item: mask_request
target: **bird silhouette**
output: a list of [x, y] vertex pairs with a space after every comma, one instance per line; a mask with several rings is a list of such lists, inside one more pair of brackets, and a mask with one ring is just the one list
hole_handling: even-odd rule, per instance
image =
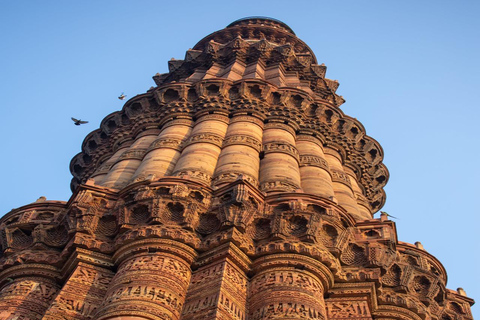
[[381, 214], [385, 214], [386, 216], [396, 219], [400, 219], [396, 217], [389, 214], [384, 211], [380, 211]]
[[117, 98], [120, 100], [125, 100], [126, 96], [127, 95], [124, 95], [123, 91], [122, 94]]
[[74, 121], [74, 124], [78, 126], [82, 124], [85, 124], [89, 122], [87, 121], [82, 121], [82, 120], [71, 117], [72, 121]]

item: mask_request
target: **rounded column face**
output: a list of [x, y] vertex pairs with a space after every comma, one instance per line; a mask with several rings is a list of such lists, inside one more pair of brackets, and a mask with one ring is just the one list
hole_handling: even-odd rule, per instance
[[129, 258], [121, 263], [108, 290], [104, 301], [97, 316], [97, 320], [106, 319], [124, 319], [121, 317], [149, 315], [148, 319], [179, 319], [183, 306], [191, 275], [190, 265], [181, 258], [172, 254], [161, 252], [139, 254]]
[[186, 119], [180, 119], [176, 120], [172, 120], [165, 125], [162, 131], [158, 136], [151, 144], [148, 148], [142, 162], [136, 171], [132, 179], [132, 182], [144, 180], [149, 176], [153, 176], [157, 179], [171, 174], [180, 156], [183, 145], [188, 138], [192, 130], [193, 121]]
[[29, 319], [33, 320], [42, 319], [44, 314], [54, 299], [59, 289], [58, 285], [47, 279], [39, 277], [27, 277], [23, 278], [14, 279], [8, 278], [11, 282], [3, 287], [0, 293], [0, 319]]
[[285, 266], [279, 266], [275, 267], [269, 267], [259, 272], [252, 278], [249, 293], [249, 320], [274, 319], [326, 319], [325, 313], [324, 288], [319, 278], [314, 274], [306, 270], [300, 270], [293, 267]]
[[298, 152], [295, 146], [295, 139], [293, 129], [286, 125], [278, 123], [267, 123], [263, 135], [263, 158], [260, 163], [260, 190], [267, 192], [293, 192], [301, 187], [299, 165], [299, 159]]
[[112, 167], [102, 183], [103, 186], [120, 189], [127, 185], [140, 164], [148, 147], [156, 137], [156, 135], [144, 135], [144, 136], [137, 138], [133, 144], [124, 152], [120, 156], [116, 163]]
[[355, 199], [357, 203], [357, 207], [359, 211], [359, 216], [360, 216], [364, 219], [372, 219], [372, 212], [369, 205], [367, 198], [364, 195], [358, 183], [357, 178], [353, 170], [347, 167], [346, 169], [344, 166], [344, 170], [346, 174], [350, 177], [350, 180]]
[[224, 116], [212, 114], [203, 116], [197, 121], [187, 142], [186, 146], [183, 150], [174, 170], [173, 175], [198, 181], [206, 185], [210, 186], [214, 172], [228, 125], [228, 118]]
[[101, 165], [91, 177], [97, 185], [103, 185], [104, 180], [111, 168], [125, 151], [128, 150], [128, 147], [122, 147], [116, 151], [111, 158]]
[[327, 148], [325, 151], [325, 156], [330, 168], [332, 175], [332, 183], [335, 195], [339, 205], [341, 206], [357, 220], [365, 220], [360, 215], [357, 203], [352, 189], [350, 177], [344, 171], [341, 161], [337, 152], [333, 150]]
[[302, 188], [305, 193], [309, 193], [324, 197], [333, 200], [334, 196], [334, 193], [332, 185], [332, 180], [328, 164], [325, 158], [321, 142], [312, 136], [301, 135], [297, 136], [296, 145], [299, 152], [300, 160], [300, 171]]
[[216, 186], [220, 186], [234, 181], [240, 176], [254, 185], [258, 187], [258, 181], [260, 162], [259, 154], [261, 150], [261, 145], [263, 129], [263, 122], [252, 116], [235, 116], [230, 122], [223, 144], [223, 148], [220, 154], [213, 179], [212, 184]]

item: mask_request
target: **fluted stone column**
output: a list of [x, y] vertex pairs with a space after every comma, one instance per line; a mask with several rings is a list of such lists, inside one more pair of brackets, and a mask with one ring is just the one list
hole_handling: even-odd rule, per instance
[[173, 175], [182, 177], [198, 181], [208, 186], [210, 186], [214, 172], [218, 159], [229, 121], [228, 117], [218, 114], [209, 114], [200, 117], [196, 122], [186, 146], [183, 150], [181, 155], [175, 167]]
[[165, 124], [161, 132], [148, 148], [142, 162], [136, 171], [132, 179], [134, 181], [138, 179], [144, 178], [150, 175], [154, 175], [157, 179], [171, 174], [179, 158], [184, 144], [188, 138], [192, 130], [193, 122], [189, 119], [177, 119], [169, 121]]
[[253, 116], [239, 115], [231, 119], [226, 134], [223, 144], [223, 148], [220, 154], [213, 179], [213, 185], [220, 186], [236, 180], [240, 175], [255, 186], [258, 186], [260, 160], [259, 155], [261, 149], [261, 145], [263, 129], [263, 121]]
[[332, 175], [332, 179], [334, 192], [339, 205], [341, 206], [354, 216], [356, 220], [364, 220], [359, 211], [355, 197], [353, 192], [351, 183], [350, 178], [344, 171], [340, 154], [336, 151], [330, 148], [325, 148], [325, 156], [330, 168], [330, 171]]
[[249, 320], [274, 319], [326, 319], [324, 293], [333, 281], [333, 277], [327, 267], [311, 258], [295, 254], [275, 254], [257, 259], [254, 263], [255, 274], [252, 279], [249, 291]]
[[117, 162], [122, 154], [128, 150], [127, 146], [123, 147], [122, 147], [115, 152], [111, 158], [107, 160], [104, 164], [99, 167], [91, 177], [93, 180], [94, 178], [94, 183], [98, 185], [103, 185], [103, 183], [105, 179], [113, 165]]
[[357, 203], [357, 207], [359, 211], [359, 215], [364, 219], [371, 219], [372, 217], [372, 213], [369, 207], [368, 201], [367, 201], [365, 196], [363, 194], [362, 190], [359, 185], [357, 179], [357, 177], [355, 173], [351, 168], [347, 167], [344, 166], [344, 170], [346, 174], [350, 177], [350, 180], [355, 199]]
[[54, 267], [46, 265], [36, 264], [25, 264], [20, 266], [10, 267], [0, 274], [0, 278], [5, 284], [1, 290], [0, 295], [0, 319], [21, 319], [38, 320], [43, 318], [45, 312], [55, 297], [59, 289], [59, 286], [54, 279], [59, 276]]
[[149, 319], [160, 320], [169, 319], [178, 320], [183, 307], [188, 286], [190, 282], [191, 272], [190, 266], [195, 256], [195, 251], [189, 247], [176, 241], [161, 239], [149, 239], [136, 241], [124, 246], [115, 253], [114, 259], [118, 265], [118, 270], [109, 287], [103, 303], [94, 319], [101, 320], [105, 319], [114, 320], [130, 319], [127, 317], [135, 317], [132, 319]]
[[158, 129], [153, 129], [141, 133], [130, 147], [122, 154], [114, 165], [113, 165], [102, 184], [107, 187], [120, 189], [124, 187], [128, 184], [142, 160], [148, 147], [155, 139], [158, 134]]
[[334, 198], [334, 193], [332, 185], [332, 180], [329, 168], [328, 163], [325, 159], [322, 142], [318, 139], [310, 135], [303, 134], [296, 137], [296, 146], [299, 152], [300, 160], [300, 169], [302, 188], [305, 193], [309, 193], [321, 196], [333, 200]]
[[299, 157], [298, 152], [295, 146], [295, 132], [291, 127], [282, 123], [272, 121], [266, 124], [263, 136], [263, 150], [264, 156], [260, 163], [260, 187], [262, 191], [269, 192], [293, 192], [301, 187], [299, 164]]

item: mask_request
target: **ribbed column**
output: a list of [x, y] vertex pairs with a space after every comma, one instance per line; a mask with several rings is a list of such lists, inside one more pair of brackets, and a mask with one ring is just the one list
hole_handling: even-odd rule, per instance
[[128, 150], [128, 147], [122, 147], [116, 151], [110, 159], [109, 159], [103, 164], [99, 167], [91, 177], [92, 178], [94, 179], [95, 184], [100, 185], [102, 185], [105, 179], [105, 178], [114, 164], [115, 164], [122, 154]]
[[263, 137], [263, 158], [260, 163], [260, 187], [262, 191], [271, 192], [293, 192], [301, 187], [299, 165], [299, 157], [298, 152], [295, 146], [295, 132], [291, 127], [282, 123], [274, 122], [270, 122], [265, 125]]
[[165, 124], [161, 132], [148, 148], [146, 153], [140, 165], [133, 176], [132, 181], [141, 180], [150, 175], [154, 175], [157, 179], [172, 173], [176, 163], [180, 156], [183, 145], [191, 133], [193, 122], [188, 119], [176, 119], [170, 121]]
[[355, 173], [351, 168], [347, 167], [344, 166], [344, 170], [346, 174], [350, 177], [350, 180], [355, 199], [357, 203], [357, 207], [359, 211], [359, 215], [364, 219], [372, 219], [372, 213], [369, 207], [369, 206], [368, 202], [366, 198], [363, 194], [363, 192], [358, 183], [356, 174]]
[[123, 153], [112, 167], [102, 183], [104, 186], [119, 189], [125, 187], [131, 179], [142, 160], [148, 147], [155, 139], [158, 134], [158, 130], [150, 130], [141, 133], [130, 147]]
[[100, 320], [107, 319], [112, 320], [131, 319], [127, 317], [136, 317], [140, 319], [161, 320], [167, 319], [178, 320], [184, 304], [185, 298], [191, 275], [190, 265], [195, 255], [194, 250], [183, 244], [175, 241], [160, 239], [149, 239], [134, 242], [123, 247], [115, 253], [114, 258], [118, 264], [118, 270], [110, 285], [103, 303], [94, 319]]
[[334, 196], [334, 193], [332, 185], [332, 180], [327, 161], [325, 160], [325, 156], [323, 150], [323, 146], [320, 140], [310, 135], [303, 134], [296, 137], [296, 146], [299, 152], [300, 160], [300, 171], [302, 187], [304, 192], [321, 196], [333, 200]]
[[274, 254], [259, 259], [254, 263], [254, 267], [257, 271], [253, 277], [249, 289], [249, 320], [274, 319], [326, 319], [324, 295], [329, 283], [333, 277], [327, 267], [311, 258], [294, 254]]
[[57, 275], [54, 267], [37, 264], [27, 264], [9, 268], [0, 275], [0, 279], [7, 283], [2, 289], [0, 293], [0, 319], [22, 319], [37, 320], [42, 319], [45, 312], [55, 297], [59, 289], [58, 285], [54, 279]]
[[223, 148], [220, 154], [214, 175], [212, 185], [219, 186], [234, 181], [240, 176], [254, 185], [258, 186], [260, 160], [259, 155], [261, 149], [261, 145], [263, 130], [263, 121], [252, 116], [240, 115], [232, 118], [228, 127], [225, 138], [223, 142]]
[[351, 183], [349, 175], [345, 173], [342, 165], [341, 158], [340, 154], [336, 151], [330, 148], [325, 148], [325, 156], [330, 168], [330, 171], [332, 175], [333, 188], [338, 204], [352, 214], [356, 220], [364, 220], [361, 216], [359, 211], [355, 197], [353, 192]]
[[225, 116], [216, 114], [208, 114], [199, 118], [196, 122], [186, 146], [183, 150], [174, 170], [173, 175], [195, 180], [210, 186], [221, 148], [227, 129], [229, 119]]

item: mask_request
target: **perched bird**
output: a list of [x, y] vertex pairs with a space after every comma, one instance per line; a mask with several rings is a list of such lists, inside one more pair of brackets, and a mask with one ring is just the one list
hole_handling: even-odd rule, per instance
[[387, 213], [383, 211], [380, 211], [380, 213], [392, 218], [396, 219], [400, 219]]
[[71, 117], [72, 121], [74, 121], [74, 124], [78, 126], [82, 124], [85, 124], [89, 122], [87, 121], [82, 121], [82, 120]]
[[124, 95], [123, 91], [122, 94], [117, 98], [120, 100], [125, 100], [126, 96], [127, 95]]

